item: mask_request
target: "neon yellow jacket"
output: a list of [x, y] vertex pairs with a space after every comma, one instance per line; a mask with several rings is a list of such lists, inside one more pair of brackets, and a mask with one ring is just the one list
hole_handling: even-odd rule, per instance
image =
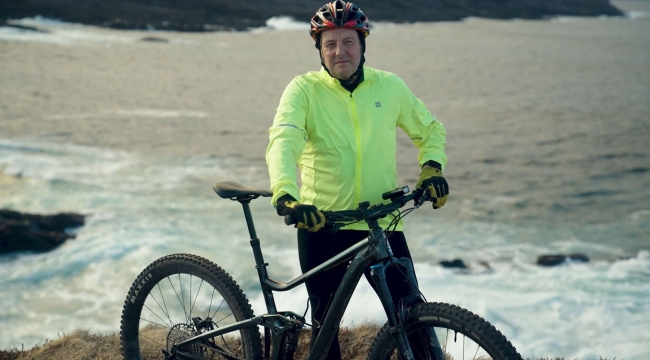
[[[337, 79], [330, 77], [324, 69], [296, 77], [287, 86], [281, 98], [273, 124], [269, 130], [270, 140], [266, 154], [273, 194], [272, 201], [274, 207], [278, 198], [286, 194], [290, 195], [301, 203], [313, 205], [322, 210], [355, 210], [361, 201], [369, 201], [372, 205], [383, 201], [380, 194], [397, 188], [396, 143], [396, 128], [401, 127], [419, 150], [419, 161], [420, 165], [430, 160], [440, 163], [444, 169], [448, 160], [444, 151], [446, 133], [442, 123], [434, 118], [420, 99], [416, 97], [399, 77], [391, 73], [364, 66], [364, 81], [351, 93], [342, 87]], [[368, 230], [367, 223], [361, 222], [344, 227], [345, 229]], [[301, 176], [301, 187], [297, 181], [296, 163], [299, 167]], [[391, 219], [385, 218], [380, 220], [380, 225], [385, 228]]]

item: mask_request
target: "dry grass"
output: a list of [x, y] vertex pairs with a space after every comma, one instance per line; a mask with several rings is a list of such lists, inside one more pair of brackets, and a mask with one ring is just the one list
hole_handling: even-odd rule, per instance
[[[56, 340], [48, 341], [44, 344], [25, 351], [17, 349], [0, 350], [0, 360], [39, 360], [43, 359], [54, 360], [122, 360], [118, 334], [103, 335], [90, 333], [84, 330], [77, 330], [71, 334], [63, 336]], [[342, 328], [340, 332], [340, 340], [344, 359], [357, 360], [365, 359], [371, 343], [379, 328], [376, 324], [363, 324], [352, 328]], [[305, 359], [309, 344], [310, 330], [304, 330], [300, 337], [299, 346], [295, 359]], [[557, 358], [541, 358], [537, 360], [575, 360], [573, 359], [555, 357]], [[602, 358], [590, 360], [608, 360]]]
[[122, 360], [120, 351], [119, 334], [104, 335], [94, 334], [84, 330], [77, 330], [71, 334], [63, 336], [56, 340], [48, 341], [44, 344], [25, 351], [14, 349], [4, 351], [0, 351], [0, 360], [18, 359], [23, 360], [49, 359], [54, 360], [80, 360], [84, 359], [111, 360]]
[[[17, 349], [0, 350], [0, 360], [34, 360], [38, 359], [67, 360], [122, 360], [118, 334], [103, 335], [90, 333], [84, 330], [78, 330], [56, 340], [48, 341], [44, 344], [25, 351]], [[378, 325], [365, 324], [352, 328], [342, 328], [340, 332], [340, 340], [344, 359], [364, 359], [375, 335], [379, 329]], [[299, 339], [299, 347], [294, 358], [299, 359], [306, 358], [309, 344], [310, 330], [304, 330]], [[160, 355], [159, 350], [155, 350], [155, 357]], [[147, 335], [153, 338], [157, 335], [148, 333]]]

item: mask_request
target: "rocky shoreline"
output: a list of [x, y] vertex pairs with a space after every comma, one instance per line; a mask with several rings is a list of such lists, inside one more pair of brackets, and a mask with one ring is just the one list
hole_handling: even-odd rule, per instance
[[44, 215], [23, 213], [15, 211], [0, 209], [0, 254], [10, 253], [19, 251], [46, 252], [55, 249], [67, 240], [75, 238], [74, 234], [67, 232], [67, 230], [83, 226], [85, 222], [85, 215], [70, 213], [60, 213], [52, 215]]
[[[75, 1], [69, 0], [43, 0], [23, 1], [11, 0], [0, 3], [0, 24], [10, 19], [40, 16], [71, 22], [120, 29], [149, 29], [200, 32], [207, 31], [234, 31], [264, 26], [268, 19], [275, 16], [290, 16], [306, 23], [317, 8], [323, 4], [324, 0], [307, 0], [298, 2], [287, 0], [250, 0], [246, 1], [224, 0], [214, 0], [175, 2], [167, 0], [150, 1], [142, 0], [128, 0], [116, 2], [108, 2], [100, 0]], [[407, 3], [382, 0], [357, 2], [373, 21], [406, 22], [456, 21], [470, 16], [499, 19], [541, 19], [556, 15], [579, 16], [620, 16], [624, 13], [606, 0], [483, 0], [475, 1], [439, 0], [435, 1], [413, 0]]]

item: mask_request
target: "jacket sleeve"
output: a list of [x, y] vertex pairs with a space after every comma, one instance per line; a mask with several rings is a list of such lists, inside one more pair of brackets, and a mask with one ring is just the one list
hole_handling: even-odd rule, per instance
[[447, 156], [445, 152], [446, 140], [446, 131], [442, 123], [435, 118], [428, 110], [423, 102], [415, 96], [402, 80], [398, 79], [400, 83], [402, 91], [402, 103], [397, 125], [408, 135], [413, 143], [419, 150], [418, 160], [421, 167], [427, 161], [432, 160], [440, 164], [443, 172], [447, 163]]
[[269, 172], [271, 189], [273, 193], [271, 202], [274, 207], [279, 197], [287, 194], [296, 199], [300, 199], [296, 171], [296, 166], [307, 142], [307, 133], [305, 128], [308, 105], [307, 95], [296, 77], [286, 88], [281, 98], [272, 126], [269, 130], [269, 144], [266, 151], [266, 159]]

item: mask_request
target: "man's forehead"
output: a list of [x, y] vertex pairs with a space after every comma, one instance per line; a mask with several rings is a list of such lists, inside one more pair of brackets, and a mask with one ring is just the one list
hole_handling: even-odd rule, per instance
[[323, 32], [321, 36], [323, 41], [327, 41], [340, 39], [341, 40], [345, 40], [349, 38], [356, 39], [357, 37], [356, 31], [351, 29], [335, 29], [329, 30]]

